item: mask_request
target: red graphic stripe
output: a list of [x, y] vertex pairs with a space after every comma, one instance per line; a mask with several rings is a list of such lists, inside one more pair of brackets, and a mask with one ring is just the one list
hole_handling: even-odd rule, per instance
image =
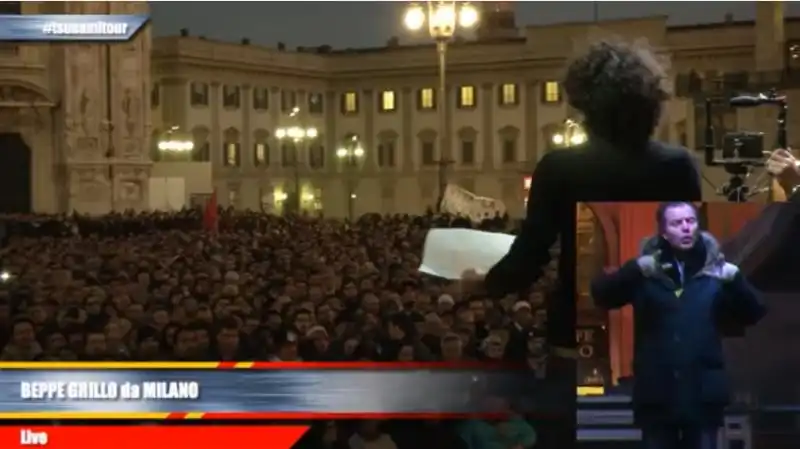
[[312, 420], [350, 420], [365, 419], [388, 420], [426, 420], [479, 418], [484, 419], [501, 419], [507, 414], [497, 413], [380, 413], [314, 413], [292, 412], [255, 412], [251, 413], [243, 412], [208, 412], [203, 415], [202, 420], [295, 420], [299, 421]]
[[217, 449], [229, 447], [239, 449], [290, 449], [309, 428], [305, 426], [116, 426], [2, 426], [0, 430], [0, 446], [4, 449], [19, 449], [34, 446], [40, 446], [49, 449], [140, 449], [144, 446], [150, 449]]
[[354, 362], [277, 362], [255, 361], [250, 369], [271, 370], [322, 370], [329, 369], [352, 370], [414, 370], [435, 369], [439, 370], [468, 369], [513, 368], [512, 365], [499, 364], [483, 362], [461, 362], [457, 363], [445, 362]]

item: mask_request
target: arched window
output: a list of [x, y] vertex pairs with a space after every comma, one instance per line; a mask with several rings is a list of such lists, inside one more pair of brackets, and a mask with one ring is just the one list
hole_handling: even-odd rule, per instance
[[229, 167], [239, 167], [241, 164], [241, 159], [240, 136], [239, 131], [234, 128], [229, 128], [224, 132], [223, 154], [223, 165]]
[[263, 129], [255, 130], [254, 136], [253, 153], [253, 162], [256, 167], [266, 167], [270, 165], [270, 156], [269, 133]]
[[192, 160], [196, 162], [206, 162], [210, 161], [210, 148], [209, 137], [210, 133], [207, 127], [202, 126], [198, 126], [192, 129], [192, 137], [194, 146], [192, 154]]

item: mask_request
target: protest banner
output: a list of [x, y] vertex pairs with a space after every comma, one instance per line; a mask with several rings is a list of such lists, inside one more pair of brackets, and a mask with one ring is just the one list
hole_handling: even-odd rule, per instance
[[494, 218], [497, 214], [502, 215], [506, 213], [506, 208], [503, 202], [497, 199], [479, 196], [461, 187], [454, 184], [448, 184], [440, 205], [440, 210], [443, 212], [465, 217], [469, 218], [472, 222], [479, 222], [485, 219], [489, 219]]

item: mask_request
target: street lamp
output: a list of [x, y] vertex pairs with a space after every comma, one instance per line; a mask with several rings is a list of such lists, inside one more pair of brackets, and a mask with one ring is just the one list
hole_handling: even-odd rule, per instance
[[447, 166], [452, 162], [449, 158], [449, 137], [447, 131], [448, 118], [447, 111], [446, 68], [448, 44], [459, 28], [469, 29], [475, 27], [481, 18], [478, 9], [468, 3], [453, 0], [445, 1], [436, 1], [430, 0], [425, 2], [425, 6], [416, 3], [409, 6], [404, 16], [404, 26], [411, 31], [420, 31], [427, 22], [429, 35], [436, 43], [438, 58], [439, 80], [438, 106], [440, 147], [439, 168], [439, 200], [436, 207], [439, 208], [447, 185]]
[[[300, 189], [300, 168], [298, 151], [300, 147], [304, 145], [304, 143], [317, 138], [319, 134], [317, 129], [313, 127], [293, 126], [287, 127], [280, 127], [275, 130], [275, 135], [278, 140], [282, 142], [282, 147], [287, 142], [292, 142], [294, 149], [293, 165], [294, 173], [294, 205], [296, 213], [300, 213], [302, 201]], [[288, 117], [295, 118], [299, 115], [300, 111], [298, 107], [294, 107]]]
[[557, 132], [551, 136], [551, 140], [552, 144], [558, 147], [571, 147], [584, 144], [589, 139], [581, 124], [573, 120], [567, 119], [564, 124], [561, 131]]
[[175, 154], [184, 154], [191, 153], [194, 149], [194, 142], [179, 133], [179, 127], [173, 126], [170, 130], [163, 134], [161, 139], [158, 142], [157, 147], [160, 153]]
[[352, 134], [346, 137], [341, 146], [337, 149], [336, 154], [337, 158], [344, 163], [346, 169], [348, 170], [347, 174], [347, 193], [348, 215], [351, 221], [354, 217], [354, 206], [357, 196], [355, 192], [355, 170], [358, 166], [359, 162], [365, 155], [365, 151], [362, 146], [358, 135]]

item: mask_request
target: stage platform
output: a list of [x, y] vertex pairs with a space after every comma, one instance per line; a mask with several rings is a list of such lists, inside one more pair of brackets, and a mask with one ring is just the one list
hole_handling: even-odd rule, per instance
[[[579, 447], [595, 449], [619, 449], [638, 448], [641, 440], [641, 433], [634, 425], [630, 397], [623, 395], [608, 395], [604, 396], [587, 396], [578, 398], [578, 411], [577, 418]], [[719, 449], [754, 449], [750, 419], [747, 414], [730, 412], [726, 417], [725, 424], [719, 433]]]

